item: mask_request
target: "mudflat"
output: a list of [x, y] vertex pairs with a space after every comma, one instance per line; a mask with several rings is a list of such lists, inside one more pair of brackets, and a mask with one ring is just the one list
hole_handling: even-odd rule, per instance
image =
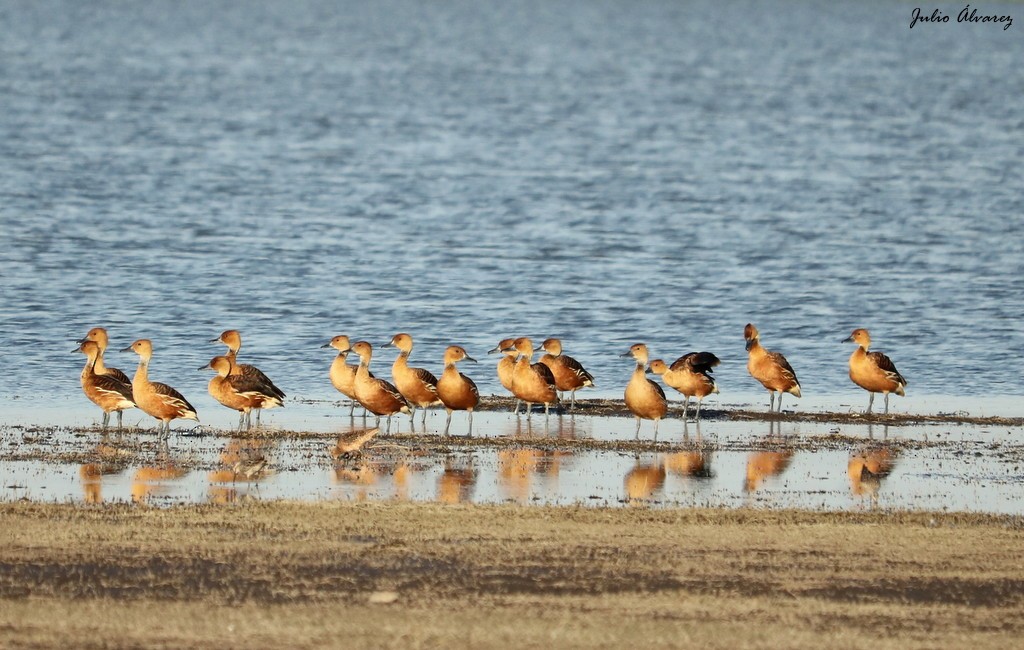
[[20, 502], [0, 504], [0, 646], [13, 648], [246, 647], [625, 647], [961, 647], [982, 648], [1015, 647], [1024, 632], [1024, 522], [1021, 517], [927, 513], [822, 513], [750, 510], [487, 506], [393, 503], [246, 503], [230, 506], [183, 506], [160, 509], [137, 505], [83, 506]]

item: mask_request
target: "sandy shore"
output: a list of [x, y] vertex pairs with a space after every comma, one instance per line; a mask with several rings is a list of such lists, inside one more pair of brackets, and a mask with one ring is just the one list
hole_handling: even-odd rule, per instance
[[20, 503], [0, 504], [0, 647], [480, 647], [621, 646], [777, 647], [1014, 647], [1024, 630], [1024, 519], [981, 515], [768, 512], [744, 510], [651, 510], [409, 504], [277, 503], [226, 507], [85, 507]]

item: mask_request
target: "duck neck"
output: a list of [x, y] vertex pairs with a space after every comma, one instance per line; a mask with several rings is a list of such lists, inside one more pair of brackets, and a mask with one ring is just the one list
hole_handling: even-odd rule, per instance
[[148, 383], [148, 364], [149, 360], [145, 358], [141, 358], [133, 379], [133, 384], [137, 383], [141, 383], [143, 384]]
[[408, 351], [402, 350], [398, 356], [393, 364], [393, 371], [396, 371], [408, 369], [408, 359], [410, 352]]
[[446, 362], [445, 366], [443, 370], [442, 377], [447, 377], [451, 378], [458, 375], [458, 371], [455, 362]]
[[96, 373], [95, 368], [96, 359], [95, 355], [86, 355], [86, 362], [81, 374], [83, 379], [86, 377]]
[[356, 373], [356, 377], [360, 379], [367, 378], [369, 377], [369, 368], [370, 359], [368, 358], [360, 357], [360, 362]]

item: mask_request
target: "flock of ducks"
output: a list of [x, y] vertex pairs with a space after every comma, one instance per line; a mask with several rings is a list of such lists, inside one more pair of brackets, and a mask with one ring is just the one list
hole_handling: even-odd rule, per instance
[[[357, 403], [379, 419], [385, 416], [389, 430], [391, 415], [406, 413], [414, 423], [415, 409], [421, 409], [424, 423], [427, 409], [442, 406], [448, 411], [444, 434], [448, 433], [453, 411], [467, 411], [472, 434], [472, 413], [480, 398], [476, 384], [456, 367], [460, 361], [476, 362], [461, 346], [453, 345], [445, 349], [441, 378], [408, 363], [414, 344], [410, 334], [398, 333], [384, 346], [400, 350], [391, 371], [394, 384], [376, 376], [369, 370], [374, 348], [368, 341], [351, 342], [348, 336], [338, 335], [321, 347], [339, 351], [328, 372], [333, 386], [352, 401], [351, 415]], [[103, 327], [91, 328], [75, 351], [87, 356], [80, 380], [85, 395], [103, 410], [102, 427], [107, 428], [111, 412], [117, 412], [120, 430], [123, 410], [136, 407], [160, 421], [158, 432], [167, 436], [173, 419], [198, 419], [198, 412], [175, 388], [149, 379], [148, 368], [153, 352], [151, 340], [141, 338], [122, 350], [136, 352], [140, 362], [133, 378], [103, 362], [109, 335]], [[576, 390], [595, 385], [594, 377], [575, 359], [562, 353], [561, 340], [551, 337], [541, 344], [542, 357], [534, 364], [535, 347], [529, 338], [504, 339], [488, 353], [503, 355], [496, 367], [500, 383], [516, 397], [515, 414], [524, 402], [528, 418], [533, 405], [544, 405], [545, 417], [567, 391], [570, 395], [570, 408], [574, 408]], [[683, 417], [687, 416], [690, 398], [697, 398], [696, 416], [698, 420], [703, 397], [720, 392], [711, 372], [721, 360], [710, 352], [689, 352], [669, 364], [660, 359], [650, 360], [647, 345], [638, 342], [620, 356], [632, 358], [637, 365], [624, 391], [625, 404], [635, 417], [637, 437], [643, 419], [653, 420], [656, 435], [659, 422], [668, 412], [668, 402], [662, 386], [646, 376], [653, 373], [685, 397]], [[200, 368], [216, 372], [208, 386], [209, 394], [226, 407], [239, 412], [239, 429], [251, 427], [253, 410], [258, 424], [261, 410], [283, 406], [286, 395], [259, 368], [235, 361], [242, 342], [238, 330], [228, 330], [209, 342], [227, 345], [227, 351]], [[853, 382], [870, 393], [867, 413], [871, 412], [875, 392], [884, 394], [886, 414], [890, 392], [903, 396], [906, 382], [889, 357], [877, 351], [868, 352], [871, 342], [867, 329], [855, 329], [845, 341], [858, 344], [849, 361], [849, 376]], [[769, 411], [781, 412], [782, 393], [802, 396], [796, 373], [782, 354], [762, 348], [757, 327], [748, 323], [744, 329], [749, 373], [770, 392]], [[348, 364], [349, 354], [359, 357], [358, 365]]]

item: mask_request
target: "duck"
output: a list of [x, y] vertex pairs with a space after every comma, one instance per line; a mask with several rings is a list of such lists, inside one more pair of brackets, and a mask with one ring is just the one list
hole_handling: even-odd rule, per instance
[[575, 391], [581, 388], [595, 386], [594, 377], [583, 366], [579, 361], [562, 353], [562, 344], [559, 338], [548, 338], [543, 341], [540, 348], [546, 353], [540, 357], [539, 362], [547, 366], [551, 371], [555, 379], [555, 384], [558, 391], [569, 391], [571, 396], [569, 409], [573, 409], [575, 405]]
[[371, 344], [366, 341], [359, 341], [352, 346], [352, 352], [360, 357], [360, 363], [355, 376], [355, 388], [356, 398], [365, 409], [376, 416], [378, 423], [381, 416], [385, 416], [388, 420], [384, 432], [389, 433], [390, 417], [399, 412], [409, 414], [411, 410], [410, 405], [394, 385], [380, 378], [373, 377], [369, 370], [373, 349]]
[[[495, 354], [500, 353], [504, 355], [498, 363], [496, 369], [499, 380], [502, 386], [511, 393], [512, 391], [515, 363], [518, 353], [514, 347], [515, 338], [507, 338], [500, 341], [496, 347], [488, 351], [488, 354]], [[521, 400], [515, 398], [514, 414], [518, 415]]]
[[347, 365], [347, 358], [351, 350], [350, 338], [345, 335], [336, 335], [329, 342], [321, 346], [321, 349], [332, 348], [338, 350], [338, 354], [333, 361], [329, 371], [330, 380], [335, 389], [350, 399], [350, 418], [354, 413], [355, 404], [358, 402], [355, 391], [355, 378], [359, 365]]
[[690, 352], [676, 359], [670, 366], [660, 359], [656, 359], [650, 362], [648, 372], [661, 376], [665, 384], [673, 388], [685, 396], [683, 416], [685, 421], [688, 411], [688, 404], [691, 397], [696, 397], [698, 402], [695, 416], [695, 420], [699, 420], [700, 411], [703, 398], [711, 394], [720, 392], [716, 382], [711, 375], [712, 368], [720, 363], [720, 359], [715, 355], [709, 352]]
[[237, 354], [242, 344], [240, 333], [236, 330], [230, 329], [222, 332], [218, 338], [210, 339], [209, 343], [222, 343], [228, 347], [228, 352], [225, 356], [231, 359], [233, 366], [232, 374], [245, 376], [249, 380], [256, 382], [270, 391], [270, 395], [277, 398], [277, 401], [256, 409], [257, 425], [259, 421], [262, 408], [273, 408], [277, 406], [283, 406], [286, 394], [276, 386], [270, 378], [258, 368], [249, 364], [243, 364], [237, 363]]
[[457, 370], [456, 365], [459, 361], [465, 360], [476, 363], [476, 359], [469, 356], [462, 346], [452, 345], [446, 348], [443, 359], [444, 369], [437, 385], [437, 393], [447, 412], [447, 418], [444, 433], [448, 435], [453, 410], [464, 410], [468, 412], [469, 424], [469, 435], [472, 435], [472, 419], [473, 409], [479, 404], [479, 392], [477, 387], [471, 379]]
[[650, 419], [654, 421], [654, 431], [656, 439], [660, 419], [666, 415], [668, 408], [666, 396], [660, 385], [646, 377], [646, 368], [649, 358], [649, 352], [647, 346], [641, 342], [630, 347], [621, 357], [630, 357], [635, 360], [636, 366], [629, 382], [626, 387], [624, 395], [626, 405], [636, 418], [636, 437], [638, 438], [642, 419]]
[[525, 337], [516, 338], [511, 347], [517, 354], [513, 376], [512, 390], [514, 395], [525, 403], [528, 417], [533, 403], [543, 403], [545, 408], [545, 417], [548, 418], [550, 405], [558, 403], [554, 377], [551, 371], [546, 365], [532, 362], [534, 350], [531, 339]]
[[215, 356], [210, 362], [198, 369], [212, 369], [217, 373], [208, 383], [208, 393], [223, 405], [240, 413], [238, 430], [251, 428], [251, 413], [252, 409], [267, 408], [280, 405], [272, 402], [280, 402], [280, 398], [273, 394], [269, 387], [245, 375], [231, 374], [234, 363], [230, 356]]
[[175, 419], [184, 419], [199, 420], [197, 410], [175, 389], [163, 383], [151, 382], [148, 377], [148, 366], [152, 356], [152, 342], [148, 339], [139, 339], [120, 351], [125, 352], [132, 351], [139, 355], [140, 361], [132, 382], [132, 392], [133, 400], [140, 409], [161, 422], [157, 432], [165, 436], [170, 434], [170, 422]]
[[[759, 339], [759, 331], [753, 324], [749, 323], [745, 326], [744, 333], [748, 355], [748, 361], [747, 368], [750, 375], [764, 386], [770, 392], [770, 403], [769, 412], [781, 412], [783, 393], [789, 393], [798, 398], [802, 397], [800, 383], [793, 368], [781, 353], [767, 350], [761, 346]], [[774, 410], [775, 392], [779, 393], [779, 401], [778, 408]]]
[[122, 411], [136, 406], [132, 396], [131, 386], [117, 380], [114, 376], [99, 374], [95, 371], [95, 366], [101, 355], [100, 347], [96, 342], [86, 339], [72, 352], [78, 352], [86, 355], [86, 363], [80, 375], [81, 386], [86, 397], [103, 410], [102, 429], [106, 430], [109, 424], [110, 413], [116, 411], [118, 415], [118, 431], [122, 430]]
[[408, 333], [398, 333], [392, 337], [391, 341], [380, 347], [396, 347], [400, 352], [392, 366], [392, 377], [394, 384], [410, 406], [410, 420], [413, 420], [416, 407], [422, 409], [422, 421], [424, 425], [428, 408], [441, 405], [442, 401], [438, 395], [438, 379], [430, 372], [422, 368], [408, 366], [408, 360], [413, 347], [413, 338]]
[[105, 366], [105, 360], [104, 355], [109, 343], [108, 331], [102, 327], [93, 327], [83, 338], [78, 340], [77, 343], [81, 344], [87, 341], [92, 341], [96, 343], [98, 347], [99, 353], [96, 360], [95, 369], [96, 374], [112, 377], [126, 386], [130, 389], [131, 383], [131, 378], [120, 369]]
[[881, 352], [877, 351], [869, 352], [871, 341], [868, 329], [857, 328], [842, 342], [854, 342], [858, 346], [849, 359], [849, 376], [854, 383], [869, 392], [869, 402], [866, 413], [871, 414], [874, 393], [883, 393], [885, 397], [885, 408], [884, 413], [888, 415], [889, 394], [894, 393], [900, 396], [905, 396], [906, 379], [901, 375], [890, 358]]

